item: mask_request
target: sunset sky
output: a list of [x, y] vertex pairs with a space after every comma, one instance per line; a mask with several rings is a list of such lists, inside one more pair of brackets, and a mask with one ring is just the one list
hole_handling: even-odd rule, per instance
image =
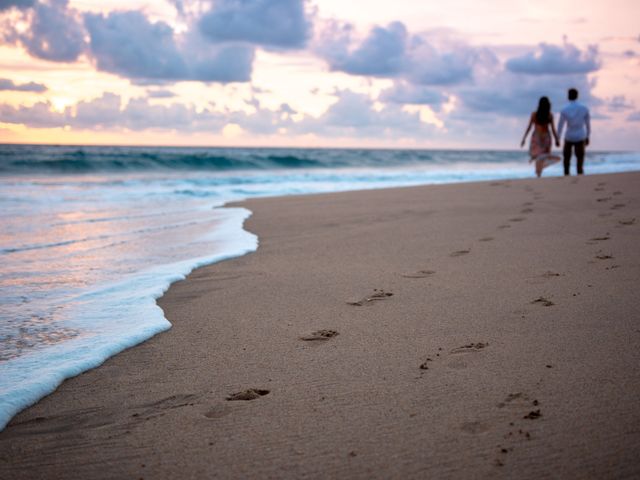
[[565, 102], [567, 88], [576, 87], [593, 114], [593, 149], [640, 150], [640, 2], [636, 0], [456, 0], [440, 1], [396, 0], [391, 2], [371, 0], [0, 0], [0, 142], [146, 145], [384, 147], [517, 149], [530, 114], [542, 94], [550, 97], [556, 114]]

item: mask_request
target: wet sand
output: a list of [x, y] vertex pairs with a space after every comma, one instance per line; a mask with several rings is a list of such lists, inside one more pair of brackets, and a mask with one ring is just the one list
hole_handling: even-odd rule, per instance
[[103, 366], [65, 382], [56, 392], [17, 416], [0, 436], [0, 478], [363, 478], [638, 478], [640, 474], [640, 210], [640, 173], [450, 185], [254, 200], [241, 204], [255, 213], [245, 226], [261, 238], [257, 253], [200, 269], [172, 287], [159, 302], [174, 328], [107, 361]]

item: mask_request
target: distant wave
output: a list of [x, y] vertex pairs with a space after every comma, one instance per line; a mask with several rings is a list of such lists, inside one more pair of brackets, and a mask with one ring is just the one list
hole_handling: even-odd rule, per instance
[[[0, 174], [41, 173], [69, 174], [98, 172], [170, 170], [206, 170], [211, 171], [336, 168], [383, 167], [404, 166], [412, 164], [423, 164], [440, 165], [454, 163], [461, 160], [470, 161], [468, 151], [335, 149], [283, 149], [261, 148], [188, 148], [166, 147], [128, 147], [0, 145]], [[523, 158], [523, 152], [478, 151], [477, 163], [519, 161]]]
[[[467, 168], [526, 163], [528, 156], [526, 150], [506, 151], [478, 150], [417, 150], [265, 148], [215, 148], [157, 147], [77, 146], [7, 145], [0, 145], [0, 175], [41, 174], [58, 174], [67, 175], [106, 172], [195, 171], [225, 172], [229, 171], [307, 169], [377, 168], [417, 166], [422, 167], [448, 167], [462, 165]], [[637, 165], [640, 161], [640, 153], [625, 153], [589, 152], [587, 162], [593, 164], [612, 163]]]

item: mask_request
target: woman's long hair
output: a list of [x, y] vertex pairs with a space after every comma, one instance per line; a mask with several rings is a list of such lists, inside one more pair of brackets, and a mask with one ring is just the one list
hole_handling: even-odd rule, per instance
[[549, 123], [550, 117], [551, 108], [551, 104], [548, 97], [544, 96], [540, 98], [538, 108], [536, 114], [536, 123], [541, 125], [545, 125]]

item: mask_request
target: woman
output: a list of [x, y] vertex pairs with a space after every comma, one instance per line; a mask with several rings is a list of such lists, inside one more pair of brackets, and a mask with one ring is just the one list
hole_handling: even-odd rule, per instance
[[547, 96], [542, 96], [539, 101], [538, 109], [531, 114], [530, 121], [524, 135], [521, 143], [521, 147], [525, 145], [526, 138], [533, 126], [534, 128], [530, 144], [530, 162], [535, 161], [536, 165], [536, 175], [540, 177], [543, 169], [552, 164], [561, 160], [560, 156], [551, 155], [551, 132], [555, 141], [556, 147], [559, 147], [559, 142], [556, 130], [554, 124], [553, 115], [551, 112], [551, 104]]

